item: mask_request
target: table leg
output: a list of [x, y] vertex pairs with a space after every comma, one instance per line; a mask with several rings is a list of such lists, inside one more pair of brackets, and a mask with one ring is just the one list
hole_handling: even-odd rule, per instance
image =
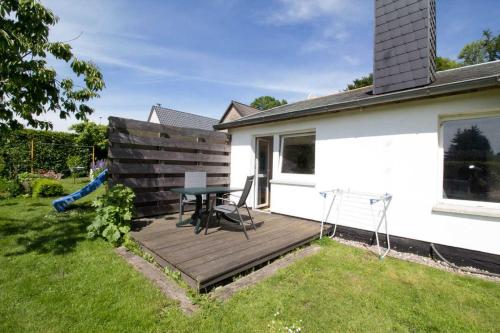
[[209, 200], [209, 196], [207, 196], [207, 203], [209, 203], [208, 215], [207, 217], [205, 231], [205, 235], [207, 235], [210, 222], [213, 214], [213, 210], [216, 198], [218, 197], [214, 196], [212, 200]]
[[180, 194], [179, 197], [179, 220], [177, 224], [175, 225], [178, 227], [191, 223], [191, 221], [183, 221], [182, 215], [183, 217], [183, 194]]
[[200, 194], [201, 195], [196, 195], [196, 203], [195, 212], [192, 217], [192, 221], [196, 221], [195, 234], [198, 234], [201, 222], [202, 214], [202, 195]]

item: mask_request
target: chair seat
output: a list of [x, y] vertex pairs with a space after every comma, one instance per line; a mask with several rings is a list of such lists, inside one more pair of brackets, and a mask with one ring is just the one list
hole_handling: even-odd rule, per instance
[[[196, 203], [196, 200], [183, 199], [182, 202], [183, 203]], [[204, 203], [207, 201], [204, 199], [202, 199], [202, 202]]]
[[218, 205], [213, 208], [214, 210], [222, 213], [232, 213], [236, 212], [236, 207], [233, 205]]

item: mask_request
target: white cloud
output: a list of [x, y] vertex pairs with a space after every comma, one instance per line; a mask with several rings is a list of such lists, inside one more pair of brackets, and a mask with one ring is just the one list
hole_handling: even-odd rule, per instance
[[[171, 106], [193, 111], [197, 108], [214, 116], [218, 107], [208, 100], [192, 101], [182, 101], [181, 97], [177, 97], [161, 90], [148, 91], [147, 85], [161, 86], [163, 82], [182, 81], [203, 82], [226, 86], [225, 90], [240, 88], [250, 91], [275, 91], [285, 96], [294, 96], [305, 99], [309, 94], [324, 95], [340, 90], [355, 77], [364, 74], [347, 70], [339, 70], [335, 66], [338, 61], [332, 61], [332, 66], [324, 66], [311, 62], [292, 67], [277, 63], [269, 64], [241, 60], [192, 49], [181, 48], [175, 45], [167, 45], [146, 35], [139, 34], [135, 27], [144, 23], [144, 16], [131, 13], [123, 8], [124, 3], [113, 1], [72, 2], [51, 0], [43, 1], [62, 18], [51, 32], [51, 40], [69, 40], [83, 32], [79, 38], [71, 42], [75, 53], [81, 58], [94, 60], [103, 70], [108, 87], [92, 105], [97, 111], [92, 116], [93, 121], [98, 121], [101, 116], [104, 124], [108, 116], [113, 115], [141, 119], [146, 118], [151, 104], [168, 101]], [[302, 3], [284, 0], [280, 3], [290, 9], [282, 8], [282, 18], [298, 21], [310, 19], [327, 14], [338, 14], [344, 11], [347, 1], [343, 0], [329, 1], [312, 0]], [[347, 37], [347, 29], [339, 23], [334, 22], [318, 35], [318, 39], [305, 43], [311, 52], [329, 49], [332, 40], [341, 41]], [[75, 119], [59, 120], [55, 114], [47, 114], [46, 119], [53, 121], [56, 130], [65, 130]], [[121, 87], [121, 82], [107, 82], [107, 73], [128, 79], [127, 88]], [[59, 73], [69, 75], [70, 71], [60, 64], [54, 63]], [[135, 85], [138, 89], [130, 89]]]
[[273, 12], [268, 18], [268, 23], [277, 24], [293, 24], [299, 22], [304, 22], [327, 16], [349, 21], [354, 20], [363, 19], [366, 6], [366, 0], [360, 2], [359, 0], [278, 0], [279, 4], [276, 11]]

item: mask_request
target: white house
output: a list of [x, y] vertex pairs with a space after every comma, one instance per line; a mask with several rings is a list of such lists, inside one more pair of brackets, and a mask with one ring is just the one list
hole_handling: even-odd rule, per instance
[[[376, 12], [373, 86], [289, 104], [216, 125], [216, 129], [229, 131], [232, 136], [231, 159], [231, 186], [240, 186], [248, 174], [255, 174], [256, 180], [248, 204], [255, 208], [264, 207], [273, 212], [316, 220], [322, 219], [324, 201], [318, 192], [329, 189], [341, 189], [377, 193], [390, 193], [393, 197], [388, 213], [390, 237], [440, 244], [456, 248], [457, 254], [463, 249], [479, 251], [500, 268], [500, 147], [500, 61], [492, 62], [435, 73], [435, 17], [434, 0], [376, 0]], [[345, 218], [337, 223], [354, 230], [371, 230], [363, 222]]]

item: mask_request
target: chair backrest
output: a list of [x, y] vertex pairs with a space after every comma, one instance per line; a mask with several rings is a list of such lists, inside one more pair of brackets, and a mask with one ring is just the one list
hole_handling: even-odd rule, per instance
[[[206, 177], [206, 172], [185, 172], [185, 177], [184, 186], [185, 188], [206, 187], [207, 180]], [[195, 200], [195, 196], [193, 195], [186, 195], [187, 200]]]
[[239, 201], [237, 205], [237, 207], [242, 207], [245, 203], [248, 196], [253, 183], [254, 177], [252, 174], [251, 176], [247, 176], [244, 188], [242, 192], [242, 194]]

